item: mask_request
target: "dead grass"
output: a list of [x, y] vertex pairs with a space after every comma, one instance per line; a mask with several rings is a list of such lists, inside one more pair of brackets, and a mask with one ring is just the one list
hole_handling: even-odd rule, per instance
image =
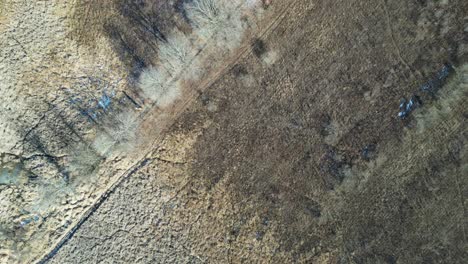
[[456, 71], [456, 75], [452, 77], [449, 83], [442, 88], [439, 92], [437, 101], [428, 108], [416, 113], [416, 118], [419, 122], [417, 127], [418, 133], [424, 133], [428, 131], [432, 128], [451, 119], [453, 114], [453, 109], [457, 108], [461, 105], [466, 105], [468, 96], [468, 63], [459, 67]]
[[93, 47], [96, 39], [102, 35], [104, 23], [116, 15], [114, 1], [81, 0], [75, 4], [70, 23], [71, 28], [73, 29], [71, 37], [81, 43]]
[[7, 18], [6, 9], [7, 11], [8, 5], [5, 0], [0, 0], [0, 30], [2, 26], [2, 24], [4, 24]]

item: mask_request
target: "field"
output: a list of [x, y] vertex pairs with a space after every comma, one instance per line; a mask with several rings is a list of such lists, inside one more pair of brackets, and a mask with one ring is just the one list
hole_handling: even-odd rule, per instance
[[[15, 55], [6, 51], [0, 54], [14, 64], [0, 64], [1, 90], [9, 99], [0, 105], [2, 128], [2, 163], [0, 194], [5, 209], [0, 209], [0, 259], [6, 262], [97, 263], [465, 263], [468, 258], [466, 196], [468, 189], [467, 142], [468, 57], [467, 20], [468, 4], [463, 1], [326, 1], [286, 0], [264, 4], [251, 0], [252, 6], [235, 6], [219, 1], [215, 14], [203, 13], [181, 0], [171, 7], [166, 1], [142, 1], [142, 6], [128, 6], [125, 1], [78, 1], [75, 5], [57, 3], [52, 8], [39, 3], [50, 17], [42, 22], [54, 29], [62, 27], [57, 15], [72, 13], [61, 33], [51, 36], [38, 33], [44, 41], [28, 42], [28, 37], [0, 25], [5, 42]], [[418, 102], [414, 108], [406, 108], [405, 118], [398, 117], [402, 98]], [[83, 114], [67, 102], [76, 102], [82, 110], [88, 96], [98, 101]], [[28, 9], [17, 2], [8, 7], [18, 11], [6, 21], [13, 21]], [[54, 198], [46, 206], [35, 197], [45, 193]], [[34, 208], [23, 214], [20, 208]], [[107, 110], [107, 98], [113, 102]]]

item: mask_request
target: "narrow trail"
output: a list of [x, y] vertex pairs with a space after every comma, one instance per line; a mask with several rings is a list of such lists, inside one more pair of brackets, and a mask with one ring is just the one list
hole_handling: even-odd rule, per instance
[[[35, 263], [41, 264], [46, 263], [54, 257], [58, 252], [76, 233], [83, 225], [100, 207], [117, 188], [127, 179], [146, 165], [152, 160], [153, 153], [159, 143], [165, 137], [165, 130], [157, 136], [150, 145], [149, 150], [128, 169], [111, 184], [82, 215], [76, 223], [70, 227], [68, 231], [42, 256]], [[196, 100], [199, 91], [204, 91], [212, 85], [242, 59], [251, 53], [250, 45], [250, 41], [246, 41], [246, 44], [239, 48], [237, 53], [225, 62], [224, 67], [222, 67], [199, 85], [196, 89], [192, 89], [184, 101], [180, 103], [170, 118], [171, 122], [166, 123], [166, 129], [170, 128], [178, 116], [190, 105]], [[297, 0], [293, 0], [277, 12], [280, 14], [270, 21], [266, 21], [266, 26], [262, 28], [260, 32], [253, 33], [247, 38], [251, 39], [255, 37], [260, 38], [265, 38], [278, 27], [285, 18], [288, 12], [297, 2]], [[143, 113], [145, 115], [155, 110], [156, 106], [153, 106]], [[184, 185], [178, 193], [188, 185]]]

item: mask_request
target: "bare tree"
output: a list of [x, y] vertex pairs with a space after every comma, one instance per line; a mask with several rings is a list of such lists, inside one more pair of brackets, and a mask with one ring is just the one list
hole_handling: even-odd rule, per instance
[[244, 17], [244, 11], [252, 5], [239, 0], [194, 0], [184, 4], [185, 12], [193, 27], [193, 31], [190, 35], [186, 35], [176, 30], [167, 36], [167, 41], [159, 43], [158, 48], [159, 62], [157, 66], [147, 68], [143, 70], [139, 78], [139, 86], [145, 96], [153, 101], [160, 107], [164, 107], [170, 104], [180, 96], [181, 92], [180, 81], [188, 79], [198, 79], [207, 70], [201, 64], [200, 60], [197, 54], [200, 50], [200, 48], [212, 43], [216, 47], [213, 52], [219, 52], [219, 50], [233, 50], [239, 46], [248, 22]]

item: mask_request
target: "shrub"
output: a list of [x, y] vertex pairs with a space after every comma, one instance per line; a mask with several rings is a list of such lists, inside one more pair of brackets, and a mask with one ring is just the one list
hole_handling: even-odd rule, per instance
[[85, 176], [89, 175], [95, 170], [99, 163], [102, 159], [97, 152], [91, 145], [83, 143], [79, 145], [71, 151], [68, 162], [68, 170], [73, 178], [71, 180], [81, 179]]
[[145, 95], [152, 100], [155, 101], [158, 106], [163, 107], [167, 106], [175, 100], [180, 94], [180, 88], [176, 85], [170, 83], [170, 79], [169, 73], [150, 67], [143, 71], [140, 77], [140, 87]]
[[266, 45], [264, 41], [258, 38], [256, 38], [251, 45], [252, 50], [255, 56], [259, 58], [267, 51]]
[[241, 41], [242, 36], [245, 30], [246, 25], [242, 20], [242, 11], [240, 1], [232, 1], [222, 0], [218, 1], [210, 0], [195, 0], [186, 4], [187, 16], [194, 26], [196, 34], [207, 42], [212, 42], [219, 47], [226, 48], [231, 50], [239, 46]]
[[211, 0], [194, 0], [184, 4], [185, 13], [193, 27], [192, 35], [187, 36], [179, 31], [175, 31], [170, 34], [166, 41], [159, 43], [159, 62], [157, 66], [145, 68], [139, 78], [139, 86], [145, 96], [155, 102], [157, 106], [165, 107], [174, 102], [174, 100], [180, 96], [181, 92], [180, 81], [186, 79], [196, 79], [206, 70], [201, 67], [197, 54], [203, 46], [208, 43], [212, 43], [219, 49], [226, 50], [232, 50], [239, 46], [246, 27], [246, 22], [243, 21], [243, 11], [242, 7], [243, 1]]
[[92, 145], [94, 149], [99, 155], [104, 157], [108, 156], [109, 153], [112, 147], [114, 146], [115, 142], [111, 137], [103, 133], [97, 135], [92, 144]]
[[208, 24], [213, 24], [213, 26], [216, 26], [221, 22], [218, 20], [222, 19], [220, 15], [220, 10], [217, 3], [213, 0], [197, 0], [190, 2], [186, 9], [187, 13], [190, 14], [190, 18], [199, 26], [204, 26]]
[[[109, 120], [108, 124], [105, 124], [106, 130], [99, 133], [95, 138], [92, 144], [96, 156], [100, 158], [99, 156], [104, 157], [108, 157], [113, 149], [117, 147], [132, 147], [138, 143], [136, 135], [140, 122], [137, 115], [132, 112], [120, 112], [114, 116]], [[91, 159], [93, 157], [88, 157]]]
[[136, 137], [136, 132], [139, 125], [139, 121], [137, 116], [132, 112], [121, 112], [114, 117], [115, 123], [114, 121], [115, 126], [110, 129], [109, 132], [110, 135], [114, 140], [117, 143], [134, 142]]
[[192, 62], [195, 56], [195, 46], [194, 48], [192, 42], [189, 38], [179, 31], [174, 31], [165, 43], [161, 43], [159, 47], [159, 65], [163, 70], [167, 71], [169, 76], [173, 78], [176, 77], [175, 74], [179, 74], [183, 72]]
[[161, 43], [159, 50], [159, 63], [158, 67], [150, 67], [143, 70], [139, 80], [139, 86], [145, 95], [147, 97], [155, 102], [160, 107], [165, 107], [172, 103], [176, 98], [180, 96], [180, 86], [178, 81], [182, 76], [185, 70], [190, 67], [196, 67], [193, 63], [195, 59], [195, 51], [190, 40], [186, 36], [179, 32], [176, 32], [168, 38], [167, 42]]

